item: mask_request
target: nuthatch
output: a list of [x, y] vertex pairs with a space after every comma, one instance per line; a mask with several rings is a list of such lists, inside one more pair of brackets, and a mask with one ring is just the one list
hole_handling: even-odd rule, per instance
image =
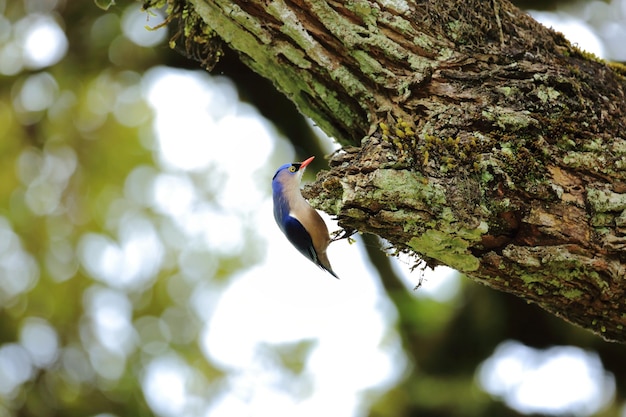
[[276, 172], [272, 181], [274, 212], [275, 219], [281, 230], [292, 244], [305, 256], [321, 268], [338, 278], [332, 269], [326, 253], [327, 248], [331, 241], [327, 227], [319, 214], [308, 203], [303, 197], [300, 190], [300, 182], [306, 166], [315, 158], [311, 157], [301, 163], [283, 164]]

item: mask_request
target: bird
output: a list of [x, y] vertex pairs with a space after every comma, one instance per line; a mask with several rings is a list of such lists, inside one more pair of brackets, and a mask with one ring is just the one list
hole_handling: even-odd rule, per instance
[[272, 180], [273, 202], [273, 211], [275, 220], [281, 230], [296, 249], [319, 267], [339, 279], [330, 264], [326, 251], [331, 241], [327, 226], [317, 211], [311, 207], [301, 194], [300, 184], [304, 169], [314, 160], [313, 156], [300, 163], [288, 163], [279, 167]]

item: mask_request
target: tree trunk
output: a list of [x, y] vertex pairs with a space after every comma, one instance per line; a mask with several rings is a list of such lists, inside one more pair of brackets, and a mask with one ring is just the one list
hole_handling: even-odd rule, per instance
[[[305, 191], [313, 205], [337, 216], [342, 227], [377, 234], [401, 250], [417, 254], [431, 266], [446, 264], [493, 288], [513, 293], [610, 340], [626, 341], [626, 136], [626, 82], [621, 68], [612, 67], [570, 45], [561, 34], [545, 28], [505, 0], [343, 1], [297, 0], [192, 0], [188, 3], [171, 0], [171, 19], [179, 17], [189, 51], [213, 51], [217, 37], [222, 40], [249, 66], [275, 83], [302, 111], [345, 147], [331, 158], [330, 169]], [[206, 63], [216, 56], [201, 56]]]

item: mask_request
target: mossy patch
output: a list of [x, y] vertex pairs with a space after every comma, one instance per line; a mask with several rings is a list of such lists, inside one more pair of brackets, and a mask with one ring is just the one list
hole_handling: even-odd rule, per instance
[[423, 254], [428, 257], [435, 259], [445, 264], [462, 272], [469, 272], [477, 270], [480, 265], [480, 261], [468, 251], [469, 243], [465, 240], [459, 237], [452, 237], [446, 233], [433, 229], [429, 229], [422, 235], [418, 237], [414, 237], [407, 243], [415, 252]]

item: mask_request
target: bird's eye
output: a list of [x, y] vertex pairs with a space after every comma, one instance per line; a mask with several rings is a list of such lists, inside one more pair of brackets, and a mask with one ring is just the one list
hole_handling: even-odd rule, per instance
[[289, 167], [289, 171], [293, 173], [294, 172], [296, 172], [296, 167], [292, 165], [292, 166]]

